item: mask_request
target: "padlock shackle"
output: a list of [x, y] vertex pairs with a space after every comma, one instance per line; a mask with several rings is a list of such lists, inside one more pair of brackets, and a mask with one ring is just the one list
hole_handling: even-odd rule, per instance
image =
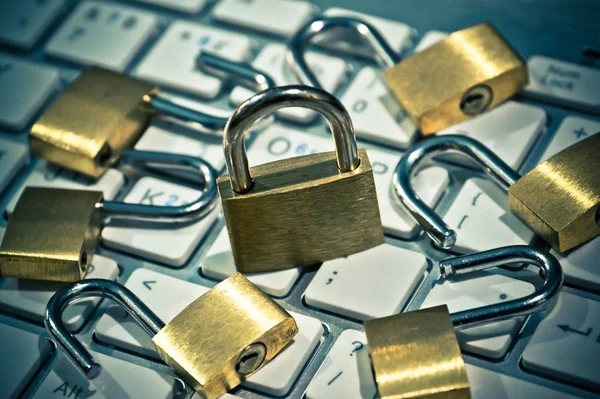
[[195, 221], [201, 219], [213, 210], [216, 205], [217, 192], [216, 183], [216, 172], [213, 167], [201, 158], [177, 154], [147, 151], [129, 150], [124, 150], [121, 155], [121, 161], [125, 163], [141, 163], [148, 164], [153, 167], [168, 167], [169, 171], [176, 169], [197, 174], [204, 185], [201, 196], [196, 200], [186, 205], [176, 206], [162, 206], [128, 203], [117, 201], [102, 201], [95, 206], [108, 218], [155, 222], [184, 223]]
[[47, 304], [44, 320], [45, 327], [50, 337], [64, 352], [71, 361], [85, 374], [88, 379], [95, 379], [101, 371], [101, 366], [95, 362], [89, 352], [75, 337], [67, 328], [62, 317], [65, 309], [75, 301], [89, 297], [107, 297], [116, 302], [130, 314], [142, 327], [149, 335], [154, 336], [165, 326], [164, 322], [153, 312], [134, 294], [124, 286], [114, 281], [102, 279], [87, 279], [65, 286], [56, 292]]
[[311, 109], [321, 114], [327, 119], [333, 136], [338, 166], [340, 172], [346, 172], [354, 170], [360, 165], [360, 160], [353, 126], [349, 113], [338, 99], [326, 91], [316, 88], [300, 85], [274, 87], [261, 92], [248, 99], [239, 106], [229, 120], [225, 129], [223, 142], [227, 169], [230, 176], [231, 186], [234, 192], [243, 193], [252, 190], [253, 182], [250, 172], [245, 146], [245, 136], [255, 122], [262, 118], [271, 114], [280, 109], [290, 107], [299, 107]]
[[374, 26], [363, 20], [351, 17], [326, 17], [320, 16], [307, 23], [297, 31], [288, 44], [288, 49], [286, 55], [286, 59], [288, 66], [296, 76], [300, 82], [318, 88], [323, 88], [305, 58], [306, 49], [317, 36], [329, 31], [340, 29], [349, 30], [359, 38], [373, 50], [377, 60], [381, 66], [387, 69], [392, 68], [401, 61], [400, 57], [387, 42], [383, 36]]
[[539, 268], [540, 276], [544, 280], [542, 285], [533, 293], [527, 296], [501, 303], [481, 307], [451, 314], [451, 318], [456, 330], [463, 329], [499, 321], [518, 316], [527, 315], [539, 311], [547, 306], [547, 302], [559, 292], [563, 283], [563, 272], [560, 264], [554, 256], [529, 246], [508, 246], [469, 255], [461, 256], [444, 260], [439, 263], [440, 277], [447, 280], [450, 276], [465, 274], [477, 271], [514, 264], [528, 264]]
[[487, 175], [491, 177], [499, 186], [507, 191], [521, 176], [487, 147], [475, 139], [461, 135], [444, 135], [426, 139], [409, 148], [397, 164], [392, 181], [395, 193], [400, 201], [407, 209], [411, 217], [422, 226], [431, 239], [439, 246], [446, 249], [450, 248], [456, 243], [456, 232], [448, 227], [441, 217], [422, 201], [416, 193], [412, 186], [411, 179], [414, 173], [425, 160], [452, 151], [457, 151], [474, 161], [482, 167]]

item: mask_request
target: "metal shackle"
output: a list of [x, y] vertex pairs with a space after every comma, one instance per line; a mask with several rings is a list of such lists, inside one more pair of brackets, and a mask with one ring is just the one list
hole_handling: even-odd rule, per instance
[[373, 26], [367, 22], [357, 18], [347, 17], [318, 17], [308, 23], [298, 30], [289, 43], [286, 55], [286, 59], [288, 66], [294, 73], [301, 83], [310, 85], [318, 88], [322, 88], [316, 76], [311, 70], [305, 58], [306, 48], [316, 36], [337, 29], [343, 29], [351, 31], [373, 50], [379, 63], [385, 68], [391, 68], [400, 62], [400, 57], [387, 42], [381, 33]]
[[163, 206], [127, 203], [119, 201], [100, 201], [96, 206], [105, 216], [115, 219], [157, 222], [184, 223], [201, 219], [209, 213], [216, 205], [217, 192], [216, 183], [216, 177], [217, 173], [211, 165], [201, 158], [178, 154], [148, 151], [130, 150], [124, 150], [121, 155], [121, 161], [125, 163], [140, 164], [148, 164], [155, 168], [163, 168], [171, 173], [173, 169], [194, 173], [204, 185], [200, 197], [189, 204], [177, 206]]
[[237, 83], [251, 90], [260, 91], [275, 87], [276, 83], [271, 76], [264, 72], [254, 68], [250, 65], [236, 62], [207, 51], [201, 50], [196, 59], [196, 68], [208, 74], [223, 79], [232, 79]]
[[396, 167], [392, 181], [395, 193], [400, 201], [408, 210], [412, 218], [421, 225], [433, 241], [442, 248], [450, 248], [456, 243], [456, 232], [448, 227], [441, 217], [422, 201], [416, 193], [411, 184], [411, 176], [418, 170], [418, 166], [426, 159], [452, 151], [457, 151], [481, 165], [486, 173], [503, 189], [508, 190], [521, 176], [488, 148], [477, 140], [461, 135], [445, 135], [429, 138], [414, 145], [403, 155]]
[[562, 286], [563, 280], [563, 272], [559, 262], [554, 256], [529, 246], [520, 245], [503, 247], [473, 254], [447, 259], [439, 262], [440, 275], [443, 280], [451, 276], [466, 274], [495, 267], [506, 266], [512, 264], [528, 264], [537, 267], [543, 280], [543, 285], [533, 293], [524, 297], [504, 302], [450, 314], [454, 327], [458, 330], [499, 321], [513, 317], [530, 314], [542, 309], [552, 297], [558, 293]]
[[321, 89], [300, 85], [274, 87], [261, 92], [248, 99], [237, 108], [229, 120], [225, 128], [223, 141], [226, 165], [229, 174], [233, 191], [243, 193], [250, 191], [253, 185], [253, 181], [250, 174], [244, 139], [246, 134], [256, 121], [280, 109], [288, 107], [299, 107], [311, 109], [321, 114], [327, 119], [333, 136], [337, 158], [338, 167], [341, 172], [346, 172], [354, 170], [359, 167], [360, 161], [353, 125], [349, 113], [338, 99], [329, 93]]
[[78, 300], [90, 297], [106, 296], [116, 302], [130, 314], [143, 328], [150, 335], [154, 337], [166, 324], [153, 312], [134, 294], [124, 286], [114, 281], [102, 279], [90, 279], [74, 283], [63, 287], [54, 294], [47, 305], [44, 320], [45, 327], [52, 340], [57, 344], [77, 367], [90, 379], [96, 378], [101, 373], [101, 366], [95, 362], [89, 352], [75, 337], [67, 328], [62, 317], [65, 309], [72, 303]]

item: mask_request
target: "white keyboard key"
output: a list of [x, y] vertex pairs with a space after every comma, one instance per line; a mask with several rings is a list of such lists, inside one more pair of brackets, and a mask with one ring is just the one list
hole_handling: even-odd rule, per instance
[[[13, 278], [5, 278], [0, 289], [0, 307], [6, 310], [33, 320], [42, 324], [47, 303], [55, 292], [65, 284], [44, 281], [20, 280]], [[63, 320], [71, 331], [79, 330], [101, 299], [100, 297], [87, 298], [69, 306], [63, 314]], [[85, 279], [97, 278], [111, 280], [115, 280], [118, 275], [118, 266], [114, 260], [95, 254]]]
[[206, 0], [137, 0], [137, 1], [171, 9], [189, 14], [195, 14], [199, 12], [203, 9], [207, 2]]
[[341, 98], [342, 102], [350, 113], [357, 137], [402, 148], [408, 147], [417, 129], [410, 119], [394, 98], [380, 78], [381, 73], [370, 67], [364, 67], [357, 75]]
[[[160, 318], [166, 324], [182, 311], [187, 306], [209, 290], [208, 288], [146, 269], [141, 268], [134, 271], [124, 285], [130, 290]], [[101, 341], [151, 358], [160, 359], [151, 340], [151, 338], [136, 321], [131, 318], [120, 306], [113, 304], [100, 319], [95, 328], [95, 335]]]
[[3, 397], [12, 398], [21, 397], [22, 390], [26, 387], [50, 354], [52, 349], [49, 341], [41, 336], [0, 323], [0, 342], [2, 342], [2, 356], [0, 356], [0, 389]]
[[569, 284], [595, 291], [600, 291], [600, 273], [598, 273], [598, 268], [597, 261], [600, 257], [600, 236], [571, 251], [564, 256], [552, 251], [552, 253], [559, 261], [562, 267], [565, 277], [565, 281]]
[[600, 133], [600, 122], [592, 121], [578, 117], [570, 116], [564, 119], [551, 140], [549, 145], [541, 158], [540, 163], [546, 160], [557, 153], [586, 138], [593, 134]]
[[252, 43], [248, 36], [229, 32], [185, 21], [175, 21], [171, 25], [137, 67], [134, 72], [137, 77], [155, 82], [155, 83], [196, 95], [209, 98], [215, 97], [221, 89], [223, 83], [220, 79], [203, 73], [196, 68], [196, 59], [200, 50], [204, 49], [237, 62], [247, 61], [250, 56]]
[[333, 398], [356, 399], [371, 399], [375, 397], [377, 391], [373, 377], [366, 341], [366, 337], [364, 331], [350, 330], [344, 330], [333, 346], [326, 359], [322, 364], [315, 377], [309, 386], [305, 396], [309, 399], [326, 399]]
[[[416, 34], [415, 30], [403, 23], [393, 20], [378, 17], [341, 8], [329, 8], [323, 14], [329, 17], [339, 17], [346, 16], [361, 19], [374, 26], [382, 35], [387, 42], [396, 52], [400, 53], [412, 46], [412, 40]], [[364, 49], [364, 45], [355, 35], [343, 37], [349, 43], [345, 46], [341, 43], [332, 43], [333, 47], [355, 54], [360, 53], [368, 55], [372, 54], [372, 50]], [[332, 35], [337, 34], [333, 31]]]
[[[202, 271], [207, 277], [222, 280], [227, 278], [235, 273], [236, 269], [234, 261], [229, 238], [226, 228], [223, 228], [209, 250], [202, 264]], [[268, 294], [273, 296], [280, 297], [287, 295], [298, 278], [300, 274], [298, 268], [273, 272], [245, 274], [248, 279]]]
[[176, 383], [173, 375], [160, 372], [132, 363], [92, 351], [91, 353], [95, 361], [101, 365], [102, 371], [96, 379], [90, 381], [62, 352], [49, 374], [43, 381], [33, 397], [42, 399], [51, 398], [66, 398], [75, 399], [92, 397], [96, 399], [104, 398], [108, 399], [117, 398], [157, 398], [172, 399], [182, 394], [180, 384]]
[[419, 43], [414, 50], [415, 53], [422, 51], [444, 39], [448, 36], [448, 33], [434, 30], [427, 32], [422, 38]]
[[20, 130], [25, 127], [60, 84], [59, 73], [53, 68], [22, 61], [16, 58], [0, 54], [0, 87], [2, 87], [2, 95], [0, 99], [0, 126], [12, 130]]
[[[256, 59], [252, 62], [252, 66], [259, 70], [267, 72], [275, 82], [277, 86], [282, 86], [296, 84], [300, 83], [289, 69], [285, 60], [285, 53], [287, 49], [284, 45], [276, 43], [270, 43], [264, 47]], [[325, 90], [329, 92], [334, 93], [343, 81], [345, 77], [346, 63], [341, 59], [314, 52], [307, 52], [306, 59], [311, 69], [316, 75], [319, 81]], [[317, 115], [315, 112], [305, 108], [285, 108], [278, 112], [279, 115], [290, 120], [305, 123], [312, 121]], [[238, 86], [231, 92], [230, 100], [234, 105], [238, 105], [256, 93], [242, 86]]]
[[[535, 288], [532, 284], [504, 276], [486, 272], [470, 273], [460, 278], [454, 278], [435, 284], [422, 305], [422, 309], [446, 304], [451, 313], [467, 310], [520, 298], [532, 294]], [[502, 358], [506, 353], [512, 341], [519, 331], [524, 318], [513, 318], [495, 323], [463, 330], [457, 333], [460, 346], [463, 350], [494, 359]]]
[[462, 253], [479, 252], [490, 249], [512, 245], [528, 245], [535, 234], [509, 211], [508, 207], [507, 194], [498, 187], [494, 182], [473, 177], [465, 182], [458, 195], [445, 215], [444, 220], [457, 234], [457, 242], [451, 250]]
[[34, 187], [42, 187], [98, 191], [102, 191], [105, 199], [110, 200], [114, 198], [124, 184], [124, 177], [122, 173], [115, 169], [108, 169], [106, 173], [98, 180], [94, 181], [76, 173], [48, 163], [44, 160], [40, 160], [34, 169], [21, 186], [13, 196], [7, 206], [6, 211], [9, 215], [12, 213], [24, 189], [29, 186]]
[[400, 312], [423, 277], [427, 266], [427, 259], [421, 254], [388, 244], [384, 244], [374, 248], [346, 257], [324, 262], [312, 280], [305, 293], [304, 299], [308, 305], [356, 319], [363, 320], [388, 316]]
[[[546, 129], [546, 113], [542, 108], [520, 103], [509, 101], [483, 114], [439, 132], [438, 135], [453, 134], [462, 134], [478, 140], [489, 148], [510, 166], [514, 169], [518, 169], [538, 137]], [[451, 159], [455, 162], [468, 166], [477, 165], [464, 156], [454, 156], [450, 155], [439, 158]]]
[[29, 154], [27, 146], [24, 145], [16, 141], [12, 141], [0, 138], [0, 195], [15, 177], [20, 170], [29, 162]]
[[577, 384], [596, 391], [600, 389], [600, 380], [598, 376], [597, 360], [600, 356], [600, 302], [568, 293], [562, 292], [559, 296], [558, 301], [550, 313], [541, 322], [527, 345], [523, 354], [523, 366], [527, 369], [554, 379], [564, 380], [569, 383]]
[[529, 74], [529, 83], [524, 89], [524, 94], [530, 97], [562, 106], [596, 114], [600, 114], [600, 71], [594, 68], [575, 64], [547, 57], [537, 55], [530, 58], [527, 63]]
[[317, 13], [318, 9], [315, 5], [307, 1], [293, 0], [221, 0], [214, 8], [212, 14], [213, 18], [219, 21], [255, 30], [289, 38], [306, 22]]
[[35, 0], [5, 0], [0, 3], [0, 42], [9, 45], [17, 47], [24, 50], [29, 50], [34, 46], [57, 16], [57, 15], [63, 11], [66, 1], [64, 0], [45, 1]]
[[[155, 228], [142, 224], [138, 227], [109, 225], [103, 229], [101, 234], [103, 242], [106, 246], [171, 266], [179, 266], [185, 263], [191, 254], [215, 220], [218, 213], [218, 207], [199, 221], [181, 226], [173, 225], [166, 228], [160, 226]], [[132, 189], [125, 198], [124, 202], [166, 206], [178, 206], [187, 204], [194, 201], [201, 195], [201, 191], [150, 177], [144, 177], [137, 181]]]
[[268, 395], [279, 396], [283, 396], [287, 394], [313, 352], [319, 343], [324, 331], [323, 326], [318, 319], [306, 316], [293, 312], [288, 312], [293, 316], [297, 323], [299, 332], [293, 339], [290, 344], [271, 361], [241, 385], [247, 388], [257, 390]]

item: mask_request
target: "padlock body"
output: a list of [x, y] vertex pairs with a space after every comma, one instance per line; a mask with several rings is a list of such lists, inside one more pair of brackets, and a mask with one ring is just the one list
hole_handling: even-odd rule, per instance
[[272, 271], [309, 265], [352, 254], [382, 244], [384, 240], [372, 169], [365, 149], [360, 149], [359, 154], [361, 162], [357, 170], [342, 173], [338, 168], [334, 152], [314, 154], [277, 161], [250, 168], [254, 183], [252, 190], [244, 194], [235, 193], [231, 188], [229, 175], [222, 176], [217, 181], [234, 258], [238, 271], [246, 273]]
[[152, 92], [153, 86], [124, 75], [97, 67], [89, 67], [61, 93], [59, 97], [53, 102], [32, 127], [29, 137], [29, 142], [32, 153], [51, 162], [93, 178], [99, 178], [119, 156], [120, 152], [133, 144], [148, 125], [150, 116], [149, 109], [142, 102], [143, 96]]
[[379, 394], [381, 399], [418, 398], [470, 398], [470, 390], [465, 367], [449, 312], [446, 305], [401, 314], [365, 321], [364, 326], [374, 374]]
[[488, 23], [484, 23], [452, 33], [445, 39], [420, 52], [415, 53], [384, 73], [385, 80], [391, 92], [423, 134], [427, 135], [432, 134], [468, 119], [489, 109], [508, 99], [528, 83], [528, 75], [525, 62], [495, 28]]
[[509, 206], [512, 212], [536, 233], [561, 253], [578, 246], [600, 234], [599, 216], [600, 208], [600, 134], [595, 134], [556, 154], [529, 172], [510, 187], [508, 195]]
[[0, 248], [0, 276], [25, 279], [72, 282], [82, 280], [96, 250], [102, 219], [95, 205], [102, 201], [102, 192], [28, 187], [23, 191], [9, 220]]
[[[216, 286], [189, 305], [163, 328], [152, 340], [161, 358], [188, 384], [207, 399], [218, 398], [238, 385], [257, 371], [283, 349], [299, 331], [294, 319], [291, 315], [242, 275], [237, 273]], [[248, 374], [241, 374], [236, 371], [236, 365], [245, 348], [253, 344], [264, 345], [266, 352], [260, 367]]]

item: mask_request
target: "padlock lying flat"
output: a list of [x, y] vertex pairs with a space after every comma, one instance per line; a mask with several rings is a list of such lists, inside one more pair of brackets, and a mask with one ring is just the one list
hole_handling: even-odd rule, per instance
[[455, 331], [532, 313], [543, 309], [562, 287], [563, 275], [559, 262], [551, 255], [527, 246], [511, 246], [445, 260], [439, 263], [441, 279], [485, 269], [517, 263], [526, 263], [537, 267], [544, 280], [543, 285], [533, 293], [525, 297], [497, 304], [450, 314], [446, 305], [365, 321], [364, 326], [375, 380], [381, 399], [420, 398], [470, 398], [469, 384]]
[[68, 305], [79, 298], [91, 296], [107, 296], [116, 301], [153, 336], [152, 340], [160, 356], [176, 373], [186, 383], [207, 399], [218, 398], [244, 381], [273, 359], [292, 339], [298, 333], [298, 328], [292, 316], [242, 275], [237, 273], [217, 285], [188, 306], [166, 325], [130, 291], [118, 283], [109, 280], [91, 279], [72, 284], [59, 290], [48, 303], [45, 318], [46, 329], [53, 340], [89, 379], [96, 378], [101, 371], [100, 366], [94, 362], [90, 354], [65, 327], [62, 320], [62, 313]]

